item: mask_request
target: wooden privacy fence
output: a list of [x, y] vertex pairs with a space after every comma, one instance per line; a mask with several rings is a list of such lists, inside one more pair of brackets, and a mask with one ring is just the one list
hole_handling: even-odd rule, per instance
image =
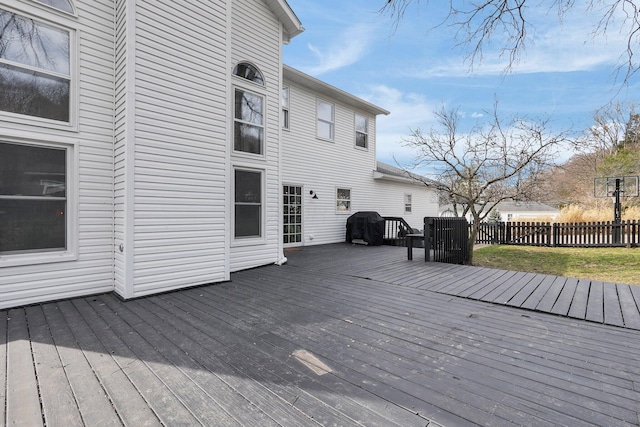
[[502, 244], [540, 246], [601, 247], [614, 246], [637, 246], [640, 242], [640, 221], [636, 220], [617, 223], [609, 222], [574, 223], [514, 222], [482, 223], [480, 226], [476, 240], [477, 244]]

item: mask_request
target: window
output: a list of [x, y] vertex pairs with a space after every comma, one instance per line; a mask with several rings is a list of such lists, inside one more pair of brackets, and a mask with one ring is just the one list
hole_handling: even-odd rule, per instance
[[249, 170], [235, 169], [234, 182], [235, 187], [234, 196], [234, 238], [240, 238], [262, 237], [262, 172], [253, 170]]
[[73, 11], [73, 7], [70, 0], [36, 0], [37, 2], [42, 3], [47, 5], [65, 12], [71, 13], [72, 15]]
[[[70, 55], [72, 33], [68, 30], [53, 26], [0, 8], [0, 111], [70, 123], [71, 62]], [[59, 7], [63, 2], [53, 0], [45, 3]]]
[[233, 74], [244, 79], [248, 80], [261, 85], [264, 85], [264, 79], [262, 74], [259, 69], [255, 66], [249, 63], [241, 62], [234, 67]]
[[405, 194], [404, 197], [404, 212], [407, 213], [411, 213], [412, 211], [412, 195], [410, 194]]
[[338, 212], [351, 212], [351, 189], [337, 188], [337, 202], [336, 207]]
[[355, 142], [357, 147], [368, 148], [368, 118], [357, 114], [355, 116]]
[[67, 250], [67, 167], [67, 149], [0, 142], [0, 254], [58, 250]]
[[317, 136], [321, 138], [333, 140], [334, 136], [334, 112], [335, 108], [334, 104], [330, 103], [321, 100], [317, 100], [317, 116], [318, 120], [317, 127]]
[[234, 151], [263, 155], [264, 127], [264, 97], [260, 95], [241, 89], [236, 89], [235, 94], [234, 117]]
[[282, 125], [283, 129], [289, 129], [289, 104], [290, 92], [289, 87], [284, 87], [282, 91], [282, 100], [281, 98], [282, 106]]

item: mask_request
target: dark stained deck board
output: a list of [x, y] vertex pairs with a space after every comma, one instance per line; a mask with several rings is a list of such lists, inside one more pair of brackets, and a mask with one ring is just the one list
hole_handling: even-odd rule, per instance
[[591, 280], [579, 279], [576, 287], [568, 314], [569, 317], [580, 319], [586, 319], [587, 309], [587, 305], [589, 300]]
[[[619, 414], [619, 408], [615, 408], [611, 411], [610, 415], [613, 414]], [[314, 332], [311, 331], [306, 331], [301, 335], [308, 336]], [[355, 342], [357, 343], [361, 341], [358, 337], [353, 337]], [[598, 388], [600, 388], [599, 382], [597, 381], [593, 384]], [[589, 403], [588, 402], [590, 401], [585, 401], [585, 405], [589, 404], [593, 406], [593, 402]], [[276, 299], [275, 299], [275, 300], [271, 302], [275, 304], [280, 300]], [[628, 414], [631, 418], [635, 416], [635, 414], [631, 413], [633, 414]], [[592, 415], [588, 415], [591, 417], [597, 416], [597, 414], [590, 414]], [[306, 310], [302, 312], [306, 314], [309, 312]], [[544, 393], [548, 394], [548, 390]], [[467, 374], [464, 376], [468, 378]], [[336, 346], [340, 348], [340, 345]], [[594, 418], [589, 418], [592, 419]]]
[[443, 287], [438, 288], [436, 292], [452, 295], [465, 296], [465, 292], [473, 292], [472, 287], [478, 289], [486, 286], [496, 280], [498, 280], [506, 274], [511, 274], [505, 270], [491, 269], [487, 269], [488, 271], [483, 271], [484, 274], [481, 274], [476, 277], [470, 276], [467, 281], [459, 283], [453, 283]]
[[639, 308], [633, 295], [632, 290], [633, 288], [638, 287], [624, 284], [617, 284], [616, 286], [619, 297], [620, 305], [625, 326], [636, 329], [640, 329], [640, 315]]
[[32, 352], [27, 323], [23, 308], [10, 309], [8, 313], [7, 350], [7, 363], [9, 367], [7, 375], [6, 425], [43, 426], [42, 410], [40, 405], [38, 385], [35, 370], [32, 361]]
[[[406, 260], [406, 248], [330, 245], [289, 252], [290, 263], [233, 273], [230, 282], [190, 289], [123, 302], [110, 293], [4, 311], [5, 322], [0, 327], [0, 381], [6, 368], [6, 412], [0, 419], [0, 426], [14, 419], [20, 396], [31, 394], [32, 425], [170, 425], [179, 424], [284, 426], [350, 425], [423, 427], [433, 420], [444, 425], [572, 425], [640, 426], [640, 365], [636, 362], [640, 349], [640, 303], [640, 287], [516, 273], [490, 269]], [[331, 372], [318, 374], [292, 355], [297, 350], [306, 350], [326, 364]], [[27, 383], [22, 392], [12, 396], [18, 369]], [[574, 314], [582, 308], [589, 321], [566, 317], [575, 304]]]
[[603, 300], [604, 314], [603, 323], [616, 326], [623, 327], [625, 326], [622, 314], [620, 297], [617, 290], [617, 285], [614, 283], [603, 283]]
[[[289, 371], [285, 374], [287, 378], [281, 377], [283, 370], [278, 370], [268, 367], [281, 364], [268, 355], [256, 352], [257, 340], [253, 337], [245, 336], [243, 345], [239, 346], [238, 339], [246, 334], [243, 331], [224, 324], [221, 319], [207, 318], [205, 313], [195, 303], [190, 310], [193, 314], [195, 309], [202, 313], [197, 318], [190, 319], [197, 325], [219, 332], [229, 329], [228, 333], [216, 334], [218, 338], [224, 340], [220, 344], [224, 345], [224, 341], [228, 341], [234, 354], [228, 357], [226, 372], [235, 367], [235, 376], [249, 376], [261, 383], [269, 383], [275, 385], [269, 388], [263, 387], [255, 387], [250, 390], [246, 389], [246, 381], [233, 382], [233, 376], [227, 378], [229, 385], [245, 395], [250, 401], [260, 402], [263, 407], [268, 402], [270, 416], [280, 423], [287, 423], [286, 419], [291, 419], [292, 415], [300, 419], [288, 424], [294, 426], [305, 421], [304, 410], [306, 405], [309, 414], [314, 414], [314, 420], [322, 416], [314, 406], [318, 404], [313, 396], [306, 396], [303, 390], [290, 387], [280, 387], [276, 384], [294, 384], [298, 386], [308, 384], [324, 390], [325, 393], [330, 394], [330, 390], [320, 386], [308, 377]], [[352, 409], [354, 414], [360, 412], [358, 407], [343, 400], [344, 407]], [[374, 423], [374, 414], [368, 413], [374, 425], [391, 425], [392, 421], [386, 420], [382, 423]], [[213, 337], [199, 336], [206, 341], [210, 341]], [[220, 371], [219, 362], [214, 365], [216, 371]], [[305, 422], [316, 424], [309, 417]], [[258, 370], [254, 367], [267, 366]], [[186, 299], [184, 304], [189, 304], [190, 300]], [[223, 353], [218, 357], [227, 358]], [[335, 416], [335, 414], [325, 415], [324, 417]], [[290, 405], [284, 405], [285, 400]], [[292, 407], [294, 403], [297, 410]]]
[[524, 286], [508, 301], [508, 305], [516, 307], [524, 307], [525, 303], [529, 302], [529, 304], [535, 306], [547, 291], [553, 282], [555, 276], [543, 275], [538, 274]]
[[[553, 279], [547, 288], [543, 286], [538, 287], [527, 300], [523, 303], [521, 307], [533, 310], [538, 310], [542, 312], [550, 312], [557, 300], [563, 288], [567, 278], [561, 277], [547, 276]], [[542, 283], [547, 283], [546, 281]]]
[[532, 273], [525, 273], [520, 277], [512, 281], [505, 282], [501, 287], [496, 289], [485, 296], [482, 300], [500, 304], [507, 304], [512, 298], [532, 281], [536, 278], [537, 275]]
[[[412, 324], [407, 326], [407, 330], [412, 330], [418, 326], [422, 322], [428, 322], [429, 328], [432, 329], [438, 326], [431, 321], [417, 315], [422, 311], [414, 309], [414, 307], [423, 307], [427, 312], [431, 312], [440, 308], [442, 301], [421, 300], [417, 303], [412, 303], [422, 294], [417, 290], [407, 297], [406, 290], [394, 290], [394, 292], [385, 292], [384, 296], [377, 297], [375, 292], [372, 292], [371, 286], [371, 282], [364, 282], [362, 291], [359, 292], [351, 286], [345, 288], [341, 294], [348, 294], [348, 302], [355, 301], [357, 297], [367, 301], [376, 299], [374, 307], [384, 307], [383, 312], [405, 320], [412, 319]], [[600, 337], [602, 342], [595, 342], [591, 339], [587, 340], [582, 344], [584, 348], [580, 350], [580, 354], [589, 354], [593, 353], [593, 349], [602, 350], [604, 354], [611, 354], [608, 349], [602, 349], [608, 347], [613, 343], [618, 343], [619, 339], [614, 333], [613, 336], [607, 335]], [[489, 325], [492, 332], [495, 329], [500, 332], [495, 335], [498, 341], [502, 335], [507, 334], [517, 337], [526, 337], [527, 329], [520, 328], [517, 333], [511, 332], [511, 325], [504, 325], [498, 321]], [[304, 300], [305, 296], [317, 302], [320, 297], [300, 292], [300, 293], [295, 295]], [[332, 303], [321, 305], [326, 305], [336, 311], [337, 303], [340, 299], [335, 300], [332, 293], [330, 299]], [[338, 311], [335, 317], [342, 321], [351, 313]], [[376, 312], [366, 316], [349, 316], [365, 319], [381, 315]], [[464, 307], [463, 301], [456, 301], [457, 306], [462, 306], [460, 315], [467, 312]], [[366, 305], [362, 302], [358, 303], [354, 302], [352, 308], [359, 311], [360, 307]], [[623, 358], [614, 363], [633, 364], [633, 361], [626, 360]], [[320, 286], [324, 289], [324, 285], [317, 285], [313, 282], [309, 282], [307, 288], [313, 286], [313, 287]], [[544, 342], [546, 343], [550, 331], [543, 330], [545, 337]], [[523, 318], [525, 325], [530, 322], [528, 315]], [[277, 279], [279, 282], [286, 279], [278, 275]], [[552, 351], [553, 347], [548, 347], [549, 353], [553, 355]], [[565, 339], [561, 334], [558, 338], [561, 341]], [[533, 337], [537, 337], [537, 332], [534, 331]], [[631, 331], [625, 335], [633, 334], [636, 332]], [[312, 306], [308, 306], [307, 309], [312, 309]], [[611, 362], [607, 359], [606, 363]], [[588, 363], [594, 363], [593, 360]], [[636, 371], [640, 374], [640, 370]]]
[[[216, 425], [242, 425], [230, 416], [225, 409], [208, 396], [203, 387], [192, 378], [187, 372], [195, 376], [199, 368], [187, 356], [181, 355], [181, 351], [177, 348], [172, 346], [158, 335], [150, 332], [146, 324], [124, 308], [120, 310], [118, 317], [110, 315], [113, 311], [108, 305], [108, 301], [113, 301], [112, 297], [103, 297], [96, 301], [85, 300], [87, 313], [92, 309], [93, 313], [103, 319], [109, 318], [109, 328], [119, 340], [108, 339], [113, 343], [113, 350], [121, 349], [121, 344], [126, 345], [138, 359], [143, 360], [146, 366], [141, 367], [141, 371], [151, 377], [150, 373], [162, 381], [171, 393], [164, 394], [150, 395], [148, 399], [158, 399], [172, 412], [171, 416], [176, 418], [166, 418], [168, 425], [186, 421], [193, 417], [193, 423], [210, 423]], [[268, 420], [256, 418], [256, 423], [270, 425]], [[225, 393], [221, 391], [217, 396], [224, 397]], [[129, 325], [136, 324], [135, 330]], [[231, 403], [227, 407], [233, 407]]]
[[556, 300], [550, 310], [551, 313], [560, 315], [567, 316], [571, 307], [578, 283], [578, 279], [568, 278], [564, 283]]
[[[403, 314], [408, 315], [412, 315], [413, 311], [411, 307], [414, 298], [399, 297], [399, 300], [405, 304], [399, 304], [394, 301], [387, 292], [384, 297], [380, 297], [380, 301], [375, 304], [389, 303], [385, 308], [384, 312], [397, 312], [399, 316]], [[609, 348], [611, 343], [617, 343], [619, 339], [614, 337], [612, 340], [600, 343], [595, 343], [590, 340], [584, 343], [585, 349], [579, 351], [580, 355], [593, 353], [594, 348], [599, 351], [603, 348]], [[506, 328], [501, 332], [504, 334], [511, 334], [509, 325], [505, 326], [499, 323], [493, 325], [490, 327], [499, 329]], [[375, 293], [372, 294], [368, 289], [363, 296], [368, 302], [375, 297]], [[344, 287], [342, 293], [352, 293], [351, 287]], [[630, 362], [623, 358], [614, 362], [626, 364]], [[433, 307], [428, 307], [427, 311], [438, 307], [441, 302], [437, 302]], [[521, 337], [523, 332], [521, 329], [516, 336]], [[366, 319], [370, 318], [372, 316], [362, 317], [359, 313], [358, 317]], [[553, 354], [553, 347], [548, 348], [550, 354]], [[598, 363], [596, 359], [589, 362], [590, 363]], [[601, 355], [611, 354], [607, 352], [599, 354]], [[421, 300], [420, 305], [427, 303]], [[433, 323], [431, 323], [429, 328], [433, 328]], [[495, 338], [500, 340], [500, 334]], [[277, 280], [283, 280], [279, 276]], [[407, 314], [403, 310], [408, 310]], [[608, 338], [608, 335], [602, 338]], [[367, 282], [365, 283], [369, 284], [372, 282]], [[409, 328], [413, 328], [416, 326], [412, 326]], [[572, 352], [569, 356], [573, 356]], [[609, 363], [609, 359], [607, 359], [607, 363]], [[560, 337], [561, 341], [564, 338]], [[458, 302], [459, 305], [462, 302]]]
[[[161, 424], [155, 413], [141, 395], [136, 387], [130, 380], [122, 366], [116, 362], [115, 357], [103, 344], [99, 336], [85, 321], [76, 308], [73, 300], [64, 300], [55, 304], [62, 314], [82, 353], [90, 364], [96, 376], [125, 425], [139, 425], [160, 426]], [[50, 306], [45, 304], [45, 313]]]
[[596, 281], [591, 281], [588, 297], [585, 318], [587, 320], [602, 323], [604, 322], [604, 287], [602, 282]]
[[[303, 342], [305, 347], [320, 355], [333, 366], [339, 365], [343, 368], [353, 369], [370, 377], [374, 381], [382, 381], [389, 386], [395, 389], [404, 391], [409, 394], [419, 396], [430, 391], [439, 391], [438, 396], [442, 393], [449, 394], [453, 393], [453, 388], [446, 391], [439, 390], [432, 383], [437, 383], [435, 376], [424, 378], [418, 373], [411, 373], [402, 361], [396, 361], [393, 375], [385, 369], [385, 365], [391, 360], [391, 356], [383, 352], [368, 346], [362, 347], [359, 343], [359, 337], [355, 336], [350, 339], [333, 334], [320, 333], [313, 329], [305, 328], [301, 330], [297, 328], [278, 327], [274, 325], [272, 329], [287, 340], [298, 343]], [[460, 401], [438, 397], [430, 400], [432, 404], [436, 401], [442, 406], [469, 407], [469, 411], [465, 416], [476, 422], [485, 422], [489, 420], [472, 405], [479, 400], [486, 400], [487, 389], [482, 389], [482, 391], [472, 395], [472, 399]], [[308, 310], [302, 310], [298, 313], [302, 318], [297, 320], [296, 324], [315, 323], [319, 320]], [[470, 393], [456, 386], [456, 393], [464, 395]], [[317, 343], [321, 337], [323, 345], [318, 347]], [[349, 356], [344, 355], [344, 349], [348, 348]], [[500, 408], [495, 408], [496, 413], [500, 413]]]
[[[274, 361], [255, 351], [255, 336], [251, 339], [247, 338], [243, 346], [239, 347], [238, 337], [243, 335], [241, 328], [232, 333], [226, 334], [216, 334], [221, 340], [229, 340], [238, 353], [226, 361], [232, 363], [240, 371], [249, 375], [255, 379], [271, 384], [270, 388], [276, 391], [299, 410], [301, 414], [312, 415], [313, 420], [317, 420], [323, 424], [338, 425], [348, 424], [352, 422], [345, 414], [335, 410], [330, 406], [318, 405], [317, 398], [301, 389], [281, 388], [277, 384], [286, 383], [275, 371], [267, 368], [255, 369], [257, 367], [273, 365]], [[191, 321], [203, 328], [213, 326], [216, 331], [225, 327], [221, 322], [219, 313], [210, 305], [203, 306], [204, 304], [197, 300], [191, 300], [186, 296], [180, 295], [180, 301], [173, 302], [195, 316]], [[369, 417], [373, 425], [390, 425], [391, 423], [387, 420], [381, 423], [375, 421], [375, 414], [370, 413]], [[255, 363], [238, 365], [238, 361], [243, 359], [256, 362]], [[345, 399], [340, 404], [345, 407], [353, 406], [350, 401]], [[300, 380], [294, 382], [296, 385]]]
[[95, 374], [94, 369], [79, 347], [68, 325], [62, 316], [61, 310], [54, 304], [47, 304], [41, 306], [52, 336], [53, 341], [56, 347], [68, 381], [75, 398], [83, 421], [86, 425], [119, 426], [123, 424], [123, 420], [119, 417], [107, 395]]
[[[167, 424], [184, 423], [196, 425], [199, 421], [190, 410], [176, 396], [173, 389], [169, 388], [164, 380], [160, 378], [150, 365], [154, 362], [153, 358], [149, 360], [138, 357], [132, 349], [124, 339], [129, 338], [124, 334], [117, 334], [110, 322], [116, 323], [117, 317], [112, 317], [108, 323], [92, 309], [85, 299], [75, 299], [72, 303], [91, 328], [128, 378], [131, 383], [136, 385], [138, 391], [162, 423]], [[166, 381], [171, 381], [170, 377]], [[137, 344], [134, 348], [138, 348]]]
[[59, 356], [41, 307], [36, 305], [25, 309], [28, 320], [30, 337], [32, 344], [33, 361], [36, 370], [42, 402], [42, 409], [46, 426], [82, 426], [83, 422], [63, 365]]
[[519, 272], [509, 272], [499, 277], [501, 278], [492, 281], [479, 289], [468, 292], [461, 292], [458, 294], [468, 298], [473, 299], [489, 301], [492, 301], [492, 297], [487, 297], [497, 290], [499, 294], [505, 289], [513, 285], [517, 279], [522, 277], [527, 273]]
[[[400, 308], [394, 308], [399, 306], [394, 299], [396, 298], [391, 298], [389, 294], [385, 294], [384, 298], [380, 299], [380, 300], [377, 304], [385, 302], [388, 302], [388, 306], [385, 306], [384, 312], [396, 312], [399, 316], [407, 313], [403, 312], [408, 310], [408, 312], [412, 319], [414, 318], [415, 312], [411, 307], [407, 307], [411, 304], [406, 303]], [[435, 302], [433, 307], [428, 307], [428, 311], [438, 307], [441, 301]], [[599, 344], [594, 344], [590, 341], [588, 341], [586, 346], [596, 345], [596, 348], [599, 348]], [[366, 290], [362, 297], [368, 300], [374, 297], [367, 296]], [[507, 326], [503, 326], [504, 330], [503, 332], [509, 332], [509, 325], [505, 325]], [[408, 300], [408, 298], [399, 296], [398, 299], [401, 300]], [[498, 323], [491, 327], [498, 327], [502, 325]], [[426, 304], [422, 301], [420, 301], [420, 305]], [[409, 328], [413, 328], [415, 326], [408, 326]], [[430, 323], [431, 327], [433, 327], [433, 323]], [[522, 331], [520, 331], [520, 335], [522, 335]], [[304, 293], [300, 298], [303, 298]], [[614, 338], [614, 342], [616, 342]]]
[[[229, 347], [218, 340], [227, 337], [240, 338], [238, 331], [228, 334], [216, 324], [202, 322], [195, 316], [189, 312], [183, 312], [179, 310], [181, 303], [170, 304], [158, 299], [149, 304], [145, 301], [140, 302], [149, 313], [165, 313], [164, 320], [179, 333], [189, 333], [179, 342], [190, 349], [195, 341], [206, 348], [213, 349], [213, 353], [208, 355], [196, 350], [195, 357], [210, 370], [223, 374], [229, 386], [241, 392], [251, 402], [269, 407], [271, 417], [282, 425], [288, 426], [303, 425], [317, 425], [314, 421], [292, 406], [296, 397], [295, 391], [269, 388], [261, 385], [271, 383], [261, 364], [249, 363], [255, 359], [254, 350], [245, 343], [240, 342], [230, 345], [233, 351], [229, 352]], [[209, 329], [215, 337], [208, 334]]]

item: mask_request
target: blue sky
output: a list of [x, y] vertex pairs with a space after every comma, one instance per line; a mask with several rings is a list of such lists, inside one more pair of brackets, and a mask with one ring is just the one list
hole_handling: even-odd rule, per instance
[[592, 35], [600, 15], [596, 12], [588, 13], [580, 3], [559, 21], [555, 12], [543, 9], [533, 10], [526, 49], [511, 71], [504, 73], [507, 60], [499, 55], [500, 39], [484, 50], [483, 60], [471, 69], [465, 61], [465, 51], [456, 46], [453, 28], [435, 25], [446, 15], [449, 1], [424, 1], [411, 7], [396, 29], [391, 17], [377, 13], [386, 0], [287, 0], [306, 30], [284, 47], [284, 63], [391, 111], [390, 116], [378, 116], [377, 155], [379, 160], [394, 164], [393, 155], [402, 163], [409, 164], [413, 153], [402, 146], [401, 141], [415, 128], [426, 130], [435, 124], [433, 112], [443, 106], [448, 109], [459, 108], [463, 127], [470, 128], [483, 118], [497, 99], [499, 112], [505, 116], [515, 114], [532, 118], [550, 117], [554, 127], [559, 130], [571, 129], [578, 132], [590, 126], [594, 111], [613, 100], [640, 102], [640, 75], [633, 76], [627, 85], [622, 85], [616, 71], [626, 46], [625, 31], [618, 31], [623, 21], [619, 19], [605, 37]]

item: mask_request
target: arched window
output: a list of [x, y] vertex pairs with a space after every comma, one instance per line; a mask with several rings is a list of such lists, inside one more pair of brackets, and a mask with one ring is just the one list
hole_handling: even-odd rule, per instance
[[245, 62], [240, 62], [235, 66], [233, 70], [233, 74], [237, 76], [248, 80], [261, 85], [264, 85], [264, 79], [262, 74], [259, 69], [255, 66], [249, 63]]
[[34, 0], [36, 1], [68, 13], [72, 14], [74, 13], [73, 6], [71, 0]]

